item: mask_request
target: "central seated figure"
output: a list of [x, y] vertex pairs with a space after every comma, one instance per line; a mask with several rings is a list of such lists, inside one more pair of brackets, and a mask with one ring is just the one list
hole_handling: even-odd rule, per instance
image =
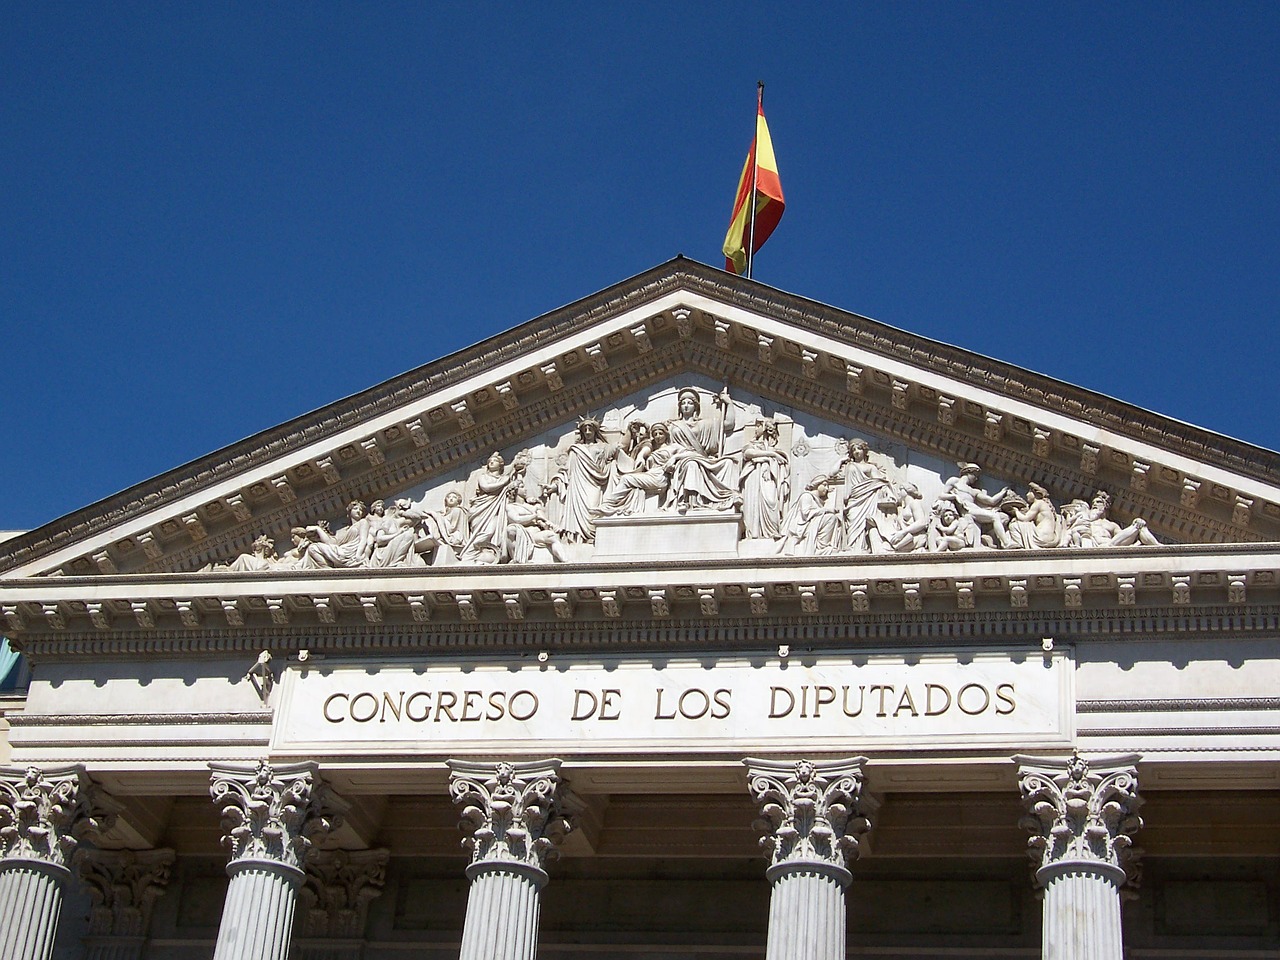
[[736, 457], [722, 455], [725, 439], [735, 428], [735, 411], [726, 387], [714, 400], [720, 415], [708, 418], [701, 417], [701, 396], [694, 388], [683, 388], [678, 395], [678, 416], [669, 422], [669, 442], [672, 452], [666, 466], [670, 479], [665, 506], [682, 513], [691, 509], [730, 510], [740, 506], [739, 479], [739, 464]]

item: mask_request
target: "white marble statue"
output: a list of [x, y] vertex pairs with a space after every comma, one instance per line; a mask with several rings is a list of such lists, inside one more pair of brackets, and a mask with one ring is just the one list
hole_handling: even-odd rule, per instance
[[659, 503], [669, 487], [670, 477], [669, 464], [675, 449], [669, 443], [669, 428], [665, 423], [659, 422], [648, 428], [634, 449], [619, 456], [615, 464], [615, 475], [598, 508], [593, 511], [594, 516], [631, 516], [643, 514], [650, 498], [657, 498]]
[[489, 457], [484, 470], [477, 476], [475, 493], [469, 505], [468, 516], [469, 534], [459, 557], [461, 562], [491, 564], [500, 562], [507, 557], [507, 509], [510, 501], [507, 492], [508, 487], [523, 484], [529, 462], [527, 456], [518, 453], [508, 470], [500, 453], [495, 452]]
[[880, 516], [882, 507], [887, 504], [896, 504], [897, 496], [884, 470], [870, 459], [870, 448], [865, 440], [856, 438], [847, 440], [847, 453], [837, 469], [842, 480], [841, 492], [844, 515], [844, 547], [850, 553], [868, 553], [872, 551], [871, 532]]
[[955, 500], [944, 496], [935, 502], [927, 535], [927, 549], [931, 552], [942, 552], [957, 551], [980, 546], [980, 529], [971, 516], [962, 513]]
[[758, 422], [756, 437], [745, 445], [742, 454], [741, 486], [743, 523], [746, 539], [780, 539], [783, 535], [782, 518], [790, 490], [790, 464], [788, 454], [779, 448], [779, 433], [776, 420], [765, 419]]
[[1160, 542], [1150, 532], [1144, 519], [1136, 517], [1126, 528], [1107, 517], [1112, 499], [1107, 492], [1101, 490], [1096, 493], [1090, 506], [1079, 512], [1067, 531], [1068, 543], [1075, 546], [1086, 547], [1105, 546], [1156, 545]]
[[704, 418], [701, 414], [701, 396], [694, 388], [683, 388], [678, 393], [678, 417], [668, 422], [673, 453], [669, 463], [670, 479], [667, 505], [682, 513], [690, 509], [730, 510], [740, 505], [741, 497], [738, 490], [739, 466], [737, 458], [723, 455], [725, 438], [735, 429], [735, 408], [726, 388], [713, 400], [721, 415]]
[[1062, 545], [1066, 525], [1052, 503], [1047, 489], [1036, 483], [1030, 483], [1025, 500], [1021, 505], [1015, 500], [1006, 502], [1004, 508], [1012, 513], [1012, 518], [1008, 526], [1009, 538], [1014, 547], [1029, 549], [1042, 549], [1055, 548]]
[[942, 495], [954, 501], [960, 513], [972, 519], [979, 527], [990, 530], [994, 545], [1006, 549], [1013, 546], [1008, 531], [1008, 516], [999, 508], [1011, 492], [1007, 486], [995, 495], [987, 494], [979, 485], [982, 469], [975, 463], [960, 464], [960, 473], [946, 481]]
[[592, 543], [595, 538], [595, 512], [600, 505], [606, 487], [611, 477], [611, 468], [619, 451], [618, 446], [604, 440], [599, 421], [593, 417], [579, 419], [577, 428], [578, 438], [568, 449], [566, 462], [554, 487], [561, 503], [557, 521], [557, 531], [566, 541]]
[[831, 478], [820, 474], [808, 484], [788, 513], [784, 524], [785, 534], [782, 546], [783, 554], [799, 556], [830, 556], [841, 552], [842, 540], [840, 509], [830, 497], [832, 485]]
[[311, 541], [298, 566], [303, 569], [343, 568], [364, 566], [368, 564], [373, 550], [372, 523], [364, 501], [354, 500], [349, 503], [347, 512], [348, 526], [332, 534], [326, 520], [305, 529]]

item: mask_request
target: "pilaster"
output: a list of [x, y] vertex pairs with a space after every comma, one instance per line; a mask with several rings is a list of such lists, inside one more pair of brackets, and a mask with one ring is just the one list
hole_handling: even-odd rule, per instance
[[348, 851], [344, 850], [314, 851], [305, 863], [305, 879], [299, 894], [301, 906], [296, 924], [294, 957], [298, 960], [320, 960], [327, 957], [355, 958], [361, 955], [369, 904], [382, 894], [390, 852], [385, 849]]
[[846, 954], [846, 907], [844, 893], [852, 878], [846, 864], [860, 855], [860, 838], [872, 826], [864, 814], [862, 769], [867, 758], [857, 757], [838, 761], [816, 762], [801, 759], [795, 762], [747, 759], [749, 791], [761, 806], [761, 816], [754, 825], [767, 833], [760, 842], [770, 861], [766, 875], [772, 884], [766, 960], [843, 960]]
[[1123, 953], [1121, 926], [1121, 889], [1135, 872], [1137, 851], [1132, 847], [1132, 836], [1143, 824], [1137, 813], [1142, 801], [1137, 792], [1137, 755], [1099, 758], [1093, 761], [1075, 755], [1065, 759], [1018, 756], [1020, 792], [1029, 814], [1021, 824], [1032, 832], [1027, 851], [1036, 863], [1036, 882], [1044, 891], [1042, 954], [1044, 960], [1121, 960]]
[[77, 852], [76, 865], [79, 876], [89, 893], [93, 903], [89, 918], [89, 934], [86, 938], [87, 960], [139, 960], [142, 955], [155, 902], [165, 892], [175, 855], [172, 849], [158, 849], [141, 851], [84, 849]]
[[450, 759], [450, 791], [455, 803], [464, 804], [459, 827], [468, 835], [462, 842], [472, 857], [465, 873], [471, 882], [461, 948], [461, 960], [532, 960], [536, 956], [541, 890], [546, 883], [545, 861], [555, 856], [555, 847], [569, 830], [569, 822], [560, 815], [560, 759], [518, 763], [488, 763]]
[[0, 956], [8, 960], [47, 960], [51, 955], [71, 860], [81, 840], [111, 827], [118, 809], [112, 800], [90, 781], [81, 765], [45, 768], [0, 768]]
[[211, 764], [211, 797], [222, 806], [223, 842], [231, 851], [227, 872], [231, 877], [213, 960], [284, 960], [288, 953], [299, 887], [304, 879], [303, 866], [314, 843], [339, 824], [346, 805], [328, 791], [314, 762], [276, 766], [260, 760], [257, 765]]

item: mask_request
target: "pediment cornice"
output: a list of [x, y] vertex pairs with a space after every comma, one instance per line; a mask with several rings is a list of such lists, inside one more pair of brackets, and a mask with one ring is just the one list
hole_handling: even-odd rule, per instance
[[246, 548], [255, 533], [284, 526], [297, 516], [339, 516], [345, 499], [413, 484], [517, 442], [541, 427], [598, 408], [612, 397], [679, 372], [702, 372], [949, 459], [979, 461], [990, 473], [1047, 484], [1060, 496], [1085, 496], [1102, 485], [1116, 494], [1118, 512], [1142, 516], [1165, 538], [1195, 542], [1280, 540], [1280, 456], [976, 354], [932, 341], [681, 258], [363, 393], [277, 427], [6, 543], [0, 550], [0, 568], [18, 576], [188, 569]]

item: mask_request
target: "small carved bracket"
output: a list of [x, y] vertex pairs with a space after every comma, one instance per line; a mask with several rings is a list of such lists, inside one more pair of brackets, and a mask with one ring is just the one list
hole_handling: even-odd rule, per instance
[[111, 629], [111, 619], [110, 614], [102, 602], [94, 601], [90, 601], [86, 603], [86, 610], [92, 624], [96, 629], [103, 630]]
[[238, 599], [227, 599], [223, 598], [220, 602], [227, 624], [232, 627], [240, 627], [244, 625], [244, 616], [238, 605]]
[[809, 380], [816, 380], [818, 373], [818, 360], [819, 354], [814, 351], [802, 348], [801, 351], [801, 365], [802, 375]]
[[602, 344], [603, 343], [597, 342], [586, 346], [585, 350], [586, 354], [594, 370], [598, 372], [602, 372], [608, 368], [609, 363]]
[[1032, 451], [1033, 455], [1042, 459], [1046, 459], [1051, 455], [1052, 449], [1052, 432], [1041, 427], [1033, 427], [1032, 446]]
[[1080, 467], [1081, 471], [1088, 475], [1095, 475], [1098, 471], [1101, 448], [1098, 446], [1084, 441], [1081, 446], [1081, 452]]
[[904, 600], [904, 607], [906, 611], [912, 612], [921, 611], [922, 605], [921, 584], [918, 582], [904, 582], [902, 585]]
[[176, 600], [175, 604], [182, 622], [185, 627], [192, 628], [199, 627], [201, 622], [201, 612], [192, 600]]
[[802, 612], [809, 614], [815, 614], [819, 612], [820, 608], [820, 600], [816, 584], [802, 584], [797, 587], [797, 592], [800, 602]]
[[1068, 608], [1077, 609], [1081, 607], [1083, 599], [1082, 590], [1082, 578], [1078, 577], [1068, 577], [1063, 579], [1064, 595], [1064, 605]]
[[869, 601], [868, 584], [865, 582], [856, 582], [850, 584], [851, 607], [854, 613], [866, 613], [869, 609]]
[[1228, 602], [1232, 604], [1242, 604], [1246, 602], [1246, 583], [1247, 577], [1243, 574], [1228, 574]]
[[115, 564], [110, 554], [107, 550], [93, 554], [92, 559], [98, 569], [101, 573], [110, 575], [118, 572]]
[[476, 603], [472, 593], [463, 593], [458, 593], [455, 598], [458, 606], [461, 619], [466, 622], [478, 622], [478, 611]]
[[148, 530], [139, 534], [136, 539], [141, 546], [146, 557], [152, 561], [160, 559], [163, 555], [163, 549], [157, 541], [153, 532]]
[[371, 465], [376, 466], [383, 464], [385, 461], [385, 453], [381, 448], [378, 436], [371, 436], [361, 441], [360, 445]]
[[25, 624], [20, 609], [17, 605], [8, 604], [0, 608], [0, 612], [9, 629], [18, 632], [23, 631]]
[[415, 622], [429, 622], [431, 618], [431, 613], [430, 606], [425, 595], [420, 594], [416, 595], [410, 595], [406, 598]]
[[1190, 603], [1191, 595], [1190, 583], [1191, 579], [1190, 576], [1175, 576], [1171, 577], [1173, 594], [1172, 599], [1174, 604], [1179, 605], [1184, 605]]
[[698, 593], [700, 608], [703, 615], [712, 617], [719, 616], [720, 610], [719, 602], [714, 587], [699, 587]]
[[1027, 580], [1023, 578], [1009, 580], [1010, 600], [1010, 605], [1014, 608], [1026, 608], [1028, 604]]
[[774, 362], [774, 355], [773, 350], [774, 338], [763, 334], [758, 334], [757, 340], [758, 358], [762, 363], [771, 364]]
[[273, 623], [279, 625], [287, 625], [290, 619], [288, 607], [283, 597], [267, 597], [266, 603]]
[[450, 408], [455, 415], [462, 429], [471, 429], [475, 424], [475, 420], [466, 400], [462, 399], [450, 404]]
[[541, 366], [540, 369], [549, 388], [553, 392], [558, 392], [564, 388], [564, 384], [555, 363], [551, 362]]
[[495, 389], [501, 402], [505, 409], [510, 410], [515, 410], [519, 405], [519, 398], [515, 391], [514, 386], [510, 379], [496, 385]]
[[1002, 440], [1004, 435], [1004, 415], [990, 411], [986, 411], [984, 421], [984, 436], [989, 440], [993, 442], [998, 442]]
[[1200, 494], [1201, 482], [1189, 477], [1185, 477], [1182, 483], [1182, 487], [1180, 495], [1180, 501], [1183, 506], [1189, 509], [1195, 509], [1198, 507]]
[[1123, 606], [1131, 606], [1135, 604], [1136, 600], [1136, 584], [1137, 578], [1134, 576], [1121, 576], [1117, 578], [1118, 603]]
[[757, 616], [764, 616], [768, 614], [769, 604], [766, 589], [763, 585], [754, 585], [748, 587], [748, 592], [750, 608], [752, 615]]
[[57, 630], [64, 630], [66, 627], [66, 622], [62, 612], [58, 603], [42, 603], [41, 608], [45, 621], [50, 628]]
[[188, 533], [194, 542], [198, 542], [207, 538], [207, 531], [202, 522], [198, 514], [192, 513], [183, 516], [181, 519]]
[[728, 349], [730, 346], [730, 338], [731, 328], [729, 322], [718, 318], [714, 320], [714, 339], [716, 346], [722, 349]]
[[855, 395], [862, 395], [864, 391], [864, 368], [848, 362], [845, 367], [846, 379], [846, 391]]
[[1254, 503], [1253, 499], [1237, 495], [1233, 509], [1232, 517], [1232, 521], [1236, 526], [1245, 527], [1249, 526], [1251, 519], [1252, 508]]
[[368, 596], [360, 596], [359, 601], [363, 611], [366, 621], [371, 624], [378, 624], [383, 622], [383, 613], [378, 595], [370, 595]]
[[974, 581], [969, 580], [967, 581], [955, 581], [955, 588], [958, 609], [967, 610], [971, 610], [975, 608]]
[[603, 615], [608, 618], [615, 619], [621, 617], [621, 603], [616, 589], [601, 589], [599, 593]]
[[325, 596], [312, 596], [311, 600], [318, 618], [321, 622], [331, 624], [336, 622], [336, 611], [331, 597]]
[[430, 437], [421, 418], [417, 418], [406, 423], [405, 426], [415, 447], [420, 448], [424, 447], [430, 443]]
[[650, 352], [653, 346], [649, 334], [648, 327], [644, 322], [629, 329], [639, 353], [644, 354]]
[[678, 335], [683, 339], [691, 339], [693, 332], [693, 324], [692, 311], [684, 307], [676, 307], [671, 312], [676, 324]]
[[520, 621], [524, 620], [526, 611], [526, 604], [520, 592], [503, 592], [502, 597], [503, 605], [508, 619], [514, 621]]
[[567, 620], [571, 620], [574, 616], [574, 604], [568, 592], [566, 591], [553, 591], [551, 595], [554, 612], [558, 619]]
[[270, 479], [271, 484], [282, 504], [288, 504], [294, 502], [297, 498], [296, 494], [286, 476], [283, 475]]
[[648, 593], [651, 606], [651, 612], [654, 617], [663, 618], [670, 616], [670, 608], [668, 600], [667, 593], [665, 588], [649, 588]]
[[911, 382], [893, 378], [891, 388], [891, 401], [892, 405], [895, 409], [904, 410], [908, 409], [910, 401]]
[[956, 421], [956, 399], [949, 396], [939, 394], [937, 402], [936, 416], [939, 423], [948, 426], [953, 425]]
[[247, 522], [252, 519], [252, 511], [241, 493], [237, 493], [229, 495], [225, 498], [225, 502], [231, 511], [236, 521], [242, 523]]
[[1148, 490], [1150, 464], [1136, 459], [1132, 461], [1131, 472], [1131, 485], [1134, 490], [1142, 492]]

